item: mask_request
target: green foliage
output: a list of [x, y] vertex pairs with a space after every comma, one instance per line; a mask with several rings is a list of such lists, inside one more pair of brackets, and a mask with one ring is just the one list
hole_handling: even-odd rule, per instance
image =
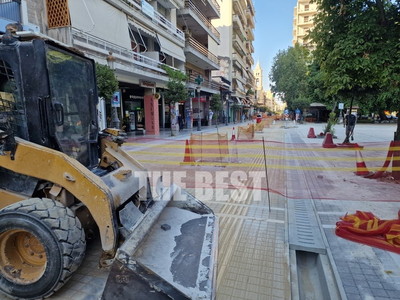
[[247, 92], [246, 95], [254, 95], [254, 91], [250, 88]]
[[96, 70], [96, 76], [98, 92], [98, 96], [102, 98], [107, 101], [111, 101], [113, 95], [118, 89], [119, 88], [118, 81], [112, 69], [106, 65], [102, 65], [98, 63], [95, 64]]
[[234, 104], [232, 106], [232, 110], [235, 111], [236, 111], [240, 110], [241, 106], [242, 105]]
[[217, 114], [222, 110], [222, 105], [221, 98], [220, 94], [213, 94], [210, 101], [210, 107], [214, 113], [213, 116], [213, 118], [217, 118]]
[[259, 111], [264, 113], [268, 111], [268, 108], [265, 106], [260, 106], [258, 109]]
[[301, 97], [303, 98], [307, 96], [308, 92], [308, 81], [307, 83], [308, 66], [311, 61], [310, 52], [304, 47], [297, 44], [293, 47], [289, 47], [287, 50], [281, 51], [274, 57], [273, 64], [269, 76], [272, 83], [271, 89], [274, 94], [278, 93], [282, 96], [284, 101], [286, 101], [288, 108], [292, 110], [296, 108], [293, 104], [295, 100]]
[[333, 135], [334, 137], [335, 131], [334, 125], [336, 125], [338, 120], [336, 116], [335, 112], [331, 112], [329, 115], [329, 120], [328, 118], [327, 124], [324, 129], [324, 134], [328, 133], [328, 132], [332, 133], [332, 137]]
[[164, 64], [163, 68], [167, 73], [169, 77], [169, 79], [167, 83], [166, 84], [167, 90], [165, 90], [163, 94], [164, 94], [166, 100], [173, 104], [177, 102], [179, 102], [184, 101], [187, 97], [187, 92], [185, 87], [185, 83], [187, 79], [188, 78], [186, 74], [178, 70], [173, 69], [165, 65]]
[[314, 19], [315, 27], [308, 37], [317, 45], [313, 53], [323, 72], [321, 78], [327, 95], [336, 95], [343, 99], [353, 98], [362, 105], [366, 105], [372, 107], [377, 105], [369, 102], [382, 102], [387, 109], [398, 109], [400, 102], [399, 84], [400, 80], [400, 44], [399, 40], [400, 32], [400, 16], [398, 12], [400, 8], [400, 1], [370, 0], [313, 0], [318, 6], [318, 13]]

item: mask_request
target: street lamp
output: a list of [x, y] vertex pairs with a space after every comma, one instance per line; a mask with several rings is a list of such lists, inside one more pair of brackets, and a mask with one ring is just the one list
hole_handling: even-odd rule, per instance
[[200, 110], [200, 91], [201, 87], [199, 86], [196, 87], [196, 88], [198, 95], [198, 118], [197, 131], [201, 131], [201, 125]]
[[[114, 99], [111, 100], [112, 110], [112, 114], [111, 125], [110, 123], [111, 128], [115, 128], [119, 129], [120, 127], [120, 121], [118, 117], [117, 107], [118, 107], [117, 105], [113, 105], [114, 101]], [[108, 66], [114, 71], [115, 71], [115, 62], [116, 58], [112, 55], [114, 53], [110, 52], [109, 51], [109, 56], [106, 58]]]

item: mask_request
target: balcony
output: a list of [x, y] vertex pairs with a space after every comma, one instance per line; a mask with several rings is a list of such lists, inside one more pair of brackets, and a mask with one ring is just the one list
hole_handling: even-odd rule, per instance
[[249, 63], [247, 64], [251, 66], [254, 65], [254, 60], [251, 54], [249, 53], [247, 53], [246, 56], [246, 62]]
[[250, 9], [247, 9], [246, 11], [247, 25], [252, 28], [255, 28], [254, 15], [255, 14], [252, 14]]
[[144, 23], [149, 27], [154, 29], [157, 33], [160, 29], [177, 38], [183, 42], [184, 40], [184, 33], [162, 15], [156, 11], [150, 9], [150, 12], [144, 13], [148, 11], [143, 8], [140, 0], [104, 0], [113, 6], [118, 8], [130, 17], [139, 20]]
[[233, 61], [233, 65], [238, 67], [239, 69], [243, 69], [245, 70], [247, 66], [247, 65], [242, 58], [242, 56], [236, 53], [233, 53], [232, 57]]
[[246, 47], [247, 49], [250, 53], [254, 53], [255, 52], [254, 47], [251, 41], [247, 41], [246, 43]]
[[200, 43], [192, 37], [188, 36], [185, 43], [185, 48], [184, 50], [186, 58], [186, 61], [190, 63], [195, 65], [204, 70], [218, 70], [220, 66], [219, 65], [219, 59], [205, 47]]
[[211, 19], [215, 19], [220, 18], [220, 7], [217, 1], [215, 0], [191, 0], [194, 4], [196, 7], [200, 8], [200, 7], [205, 9], [203, 10], [202, 8], [202, 12], [207, 18]]
[[245, 15], [245, 11], [247, 7], [245, 6], [247, 5], [245, 0], [233, 0], [233, 6], [234, 10], [235, 10], [243, 16]]
[[140, 73], [143, 77], [147, 77], [150, 79], [162, 81], [166, 82], [168, 77], [162, 68], [165, 64], [159, 62], [144, 55], [108, 42], [86, 33], [80, 31], [72, 27], [71, 32], [73, 46], [85, 52], [90, 57], [106, 61], [105, 59], [111, 51], [116, 59], [115, 66], [116, 72], [121, 71], [132, 73]]
[[6, 25], [10, 23], [21, 22], [20, 7], [20, 1], [5, 0], [1, 0], [0, 3], [0, 31], [5, 31], [5, 29]]
[[[211, 80], [211, 81], [206, 78], [204, 78], [204, 80], [201, 85], [201, 89], [208, 92], [213, 93], [217, 93], [220, 89], [221, 85], [217, 82], [213, 80]], [[199, 74], [203, 77], [205, 76], [193, 70], [189, 69], [190, 70], [187, 70], [189, 74], [187, 83], [188, 87], [193, 88], [194, 88], [199, 85], [195, 81], [197, 77]]]
[[233, 34], [233, 45], [235, 49], [239, 52], [246, 52], [246, 48], [244, 42], [244, 37], [242, 38], [237, 34]]
[[162, 0], [157, 0], [158, 3], [162, 6], [166, 8], [173, 9], [179, 9], [183, 8], [184, 4], [184, 0], [172, 0], [168, 1]]
[[185, 1], [185, 8], [178, 12], [178, 20], [180, 25], [186, 27], [193, 32], [195, 28], [197, 31], [196, 35], [208, 35], [212, 37], [219, 45], [220, 41], [220, 34], [216, 28], [212, 25], [210, 21], [198, 8], [192, 1]]
[[244, 24], [239, 16], [235, 14], [235, 15], [232, 16], [233, 26], [234, 31], [235, 31], [243, 35], [244, 36], [246, 35], [244, 27]]
[[254, 35], [253, 29], [249, 27], [247, 28], [246, 29], [246, 34], [247, 40], [252, 41], [254, 41], [255, 36]]

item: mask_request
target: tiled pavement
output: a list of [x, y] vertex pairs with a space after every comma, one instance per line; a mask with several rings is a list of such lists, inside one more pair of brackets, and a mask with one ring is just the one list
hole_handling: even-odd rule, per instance
[[[400, 271], [398, 255], [382, 250], [341, 239], [334, 234], [335, 223], [347, 212], [352, 213], [358, 210], [370, 211], [384, 219], [397, 218], [399, 187], [390, 183], [376, 182], [354, 175], [354, 171], [347, 170], [355, 167], [354, 153], [321, 151], [322, 139], [306, 139], [309, 127], [323, 125], [311, 124], [283, 127], [279, 122], [255, 136], [257, 143], [237, 142], [240, 163], [229, 166], [180, 166], [183, 156], [184, 142], [189, 132], [185, 131], [171, 138], [168, 131], [153, 139], [131, 137], [125, 148], [151, 171], [163, 171], [184, 170], [188, 178], [183, 183], [188, 191], [207, 203], [220, 218], [217, 299], [302, 299], [304, 295], [296, 293], [296, 276], [289, 271], [297, 269], [291, 264], [288, 236], [287, 202], [299, 199], [311, 199], [338, 286], [340, 296], [344, 299], [400, 299], [399, 275]], [[97, 267], [100, 250], [100, 241], [90, 241], [83, 265], [66, 285], [50, 299], [99, 299], [109, 271]], [[216, 190], [214, 185], [210, 191], [196, 189], [196, 171], [209, 172], [215, 178], [218, 172], [264, 172], [262, 147], [260, 141], [263, 136], [267, 142], [267, 152], [269, 191], [264, 180], [260, 193], [254, 196], [254, 191], [232, 194], [237, 187]], [[361, 123], [357, 128], [356, 137], [360, 143], [381, 142], [383, 149], [393, 136], [394, 126], [379, 124], [379, 134], [373, 134], [370, 128], [363, 129]], [[244, 181], [246, 186], [254, 186], [254, 181], [265, 179], [247, 177]], [[220, 132], [232, 132], [232, 126], [219, 128]], [[182, 145], [178, 151], [170, 145]], [[227, 194], [236, 196], [225, 200]], [[154, 161], [155, 154], [161, 156]], [[165, 160], [172, 164], [162, 164]], [[212, 128], [203, 131], [216, 131]], [[160, 144], [165, 145], [160, 151]]]

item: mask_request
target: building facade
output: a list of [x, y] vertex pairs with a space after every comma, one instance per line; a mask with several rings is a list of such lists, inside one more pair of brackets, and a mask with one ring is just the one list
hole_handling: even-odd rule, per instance
[[221, 15], [220, 19], [214, 20], [213, 24], [221, 34], [221, 44], [218, 48], [218, 53], [220, 61], [220, 67], [218, 71], [213, 72], [213, 78], [225, 78], [230, 82], [230, 86], [221, 91], [221, 96], [224, 102], [222, 114], [226, 123], [239, 121], [242, 114], [246, 113], [248, 115], [252, 113], [252, 106], [255, 101], [255, 80], [252, 68], [254, 64], [253, 56], [254, 50], [253, 44], [255, 23], [254, 20], [255, 12], [253, 4], [251, 0], [230, 0], [228, 1], [221, 1]]
[[[44, 35], [82, 51], [87, 56], [104, 65], [108, 64], [114, 71], [119, 82], [119, 89], [116, 93], [121, 101], [116, 113], [121, 125], [125, 125], [126, 130], [149, 134], [157, 134], [161, 128], [175, 126], [177, 116], [179, 112], [188, 120], [187, 125], [192, 127], [195, 108], [201, 115], [202, 122], [206, 120], [206, 111], [211, 94], [220, 92], [220, 83], [212, 80], [211, 71], [218, 70], [220, 65], [217, 53], [221, 35], [211, 23], [212, 19], [219, 18], [220, 8], [217, 0], [154, 0], [150, 1], [140, 0], [92, 0], [78, 1], [56, 0], [23, 0], [19, 1], [7, 0], [0, 3], [0, 32], [9, 22], [19, 22], [24, 26], [24, 30], [30, 30], [39, 35]], [[187, 73], [188, 77], [186, 84], [188, 91], [192, 90], [197, 86], [194, 80], [200, 74], [202, 81], [200, 91], [200, 108], [195, 105], [198, 95], [189, 92], [187, 98], [172, 106], [163, 95], [168, 79], [165, 66]], [[104, 107], [107, 116], [111, 116], [110, 98], [100, 102], [100, 107]]]
[[292, 42], [293, 46], [298, 43], [311, 49], [314, 47], [311, 42], [306, 39], [308, 33], [314, 26], [313, 19], [317, 12], [317, 5], [309, 0], [298, 0], [297, 5], [294, 9], [293, 34], [293, 38]]

